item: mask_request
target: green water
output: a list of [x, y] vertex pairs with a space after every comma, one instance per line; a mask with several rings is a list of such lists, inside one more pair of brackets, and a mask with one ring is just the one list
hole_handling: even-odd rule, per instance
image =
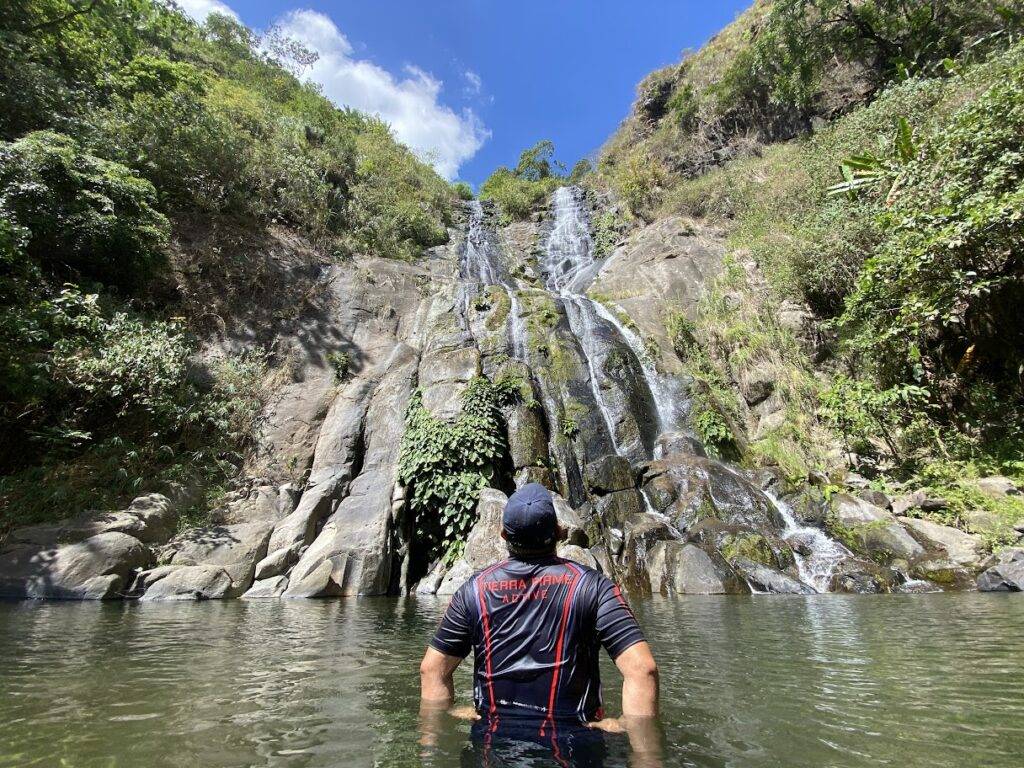
[[[433, 747], [420, 747], [417, 706], [417, 664], [444, 603], [433, 600], [368, 599], [341, 601], [214, 602], [199, 604], [0, 604], [0, 766], [445, 766], [473, 764], [467, 724], [451, 721]], [[951, 594], [873, 597], [846, 596], [657, 599], [635, 606], [663, 670], [664, 766], [1007, 766], [1021, 766], [1024, 753], [1024, 597]], [[624, 737], [609, 737], [607, 766], [631, 764]], [[617, 680], [610, 666], [604, 674], [610, 710], [617, 708]], [[461, 672], [457, 682], [462, 700], [468, 698], [469, 676]], [[552, 761], [522, 759], [494, 765], [547, 765]]]

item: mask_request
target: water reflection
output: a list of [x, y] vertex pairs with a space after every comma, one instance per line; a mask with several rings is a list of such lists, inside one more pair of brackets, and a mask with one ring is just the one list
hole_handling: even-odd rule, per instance
[[[487, 743], [469, 722], [445, 716], [432, 726], [420, 718], [417, 665], [444, 606], [442, 601], [412, 599], [158, 605], [0, 604], [0, 766], [273, 766], [325, 768], [556, 764], [551, 745], [501, 732]], [[1024, 630], [1024, 600], [1014, 596], [932, 595], [865, 598], [825, 595], [816, 597], [661, 599], [635, 606], [661, 667], [664, 766], [902, 766], [1017, 766], [1024, 751], [1024, 667], [1020, 662], [1020, 638]], [[631, 750], [628, 735], [560, 732], [559, 757], [575, 765], [642, 766], [649, 752]], [[619, 711], [618, 674], [610, 663], [602, 669], [607, 712]], [[471, 681], [467, 664], [455, 676], [461, 704], [468, 704]]]

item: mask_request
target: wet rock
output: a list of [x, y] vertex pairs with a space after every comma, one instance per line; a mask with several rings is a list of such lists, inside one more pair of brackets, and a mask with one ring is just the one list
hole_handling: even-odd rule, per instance
[[0, 553], [0, 597], [84, 600], [107, 599], [118, 597], [128, 584], [134, 571], [152, 563], [152, 552], [141, 542], [132, 536], [116, 531], [107, 531], [70, 544], [48, 548], [26, 543], [7, 545]]
[[655, 446], [653, 454], [655, 458], [661, 458], [675, 454], [692, 455], [703, 457], [707, 457], [706, 450], [699, 440], [691, 435], [678, 432], [667, 432], [659, 436]]
[[940, 552], [957, 565], [976, 573], [985, 557], [984, 545], [980, 537], [924, 519], [904, 518], [900, 522], [916, 540], [927, 549]]
[[647, 566], [653, 592], [668, 596], [681, 594], [704, 595], [727, 594], [749, 594], [750, 590], [746, 583], [720, 558], [714, 558], [697, 545], [680, 541], [658, 541], [648, 553]]
[[509, 410], [506, 416], [509, 454], [514, 467], [517, 471], [525, 468], [542, 469], [539, 465], [548, 458], [548, 440], [540, 415], [533, 409], [521, 404]]
[[263, 599], [278, 598], [282, 596], [286, 590], [288, 585], [288, 577], [278, 575], [274, 577], [256, 581], [251, 588], [242, 595], [242, 599]]
[[799, 492], [785, 496], [780, 500], [787, 504], [797, 518], [807, 525], [823, 526], [828, 516], [829, 506], [824, 494], [820, 488], [812, 486], [805, 486]]
[[974, 570], [966, 568], [946, 557], [938, 556], [920, 560], [913, 564], [909, 574], [914, 578], [929, 581], [950, 590], [970, 590], [975, 588]]
[[827, 527], [832, 535], [857, 552], [868, 556], [877, 561], [889, 561], [896, 559], [911, 561], [925, 554], [924, 548], [902, 528], [892, 514], [861, 499], [844, 494], [838, 494], [832, 498], [832, 511], [827, 522]]
[[629, 461], [622, 457], [614, 455], [607, 455], [587, 465], [585, 471], [585, 481], [590, 492], [597, 495], [603, 495], [620, 491], [636, 489]]
[[542, 485], [550, 490], [555, 490], [556, 484], [551, 472], [546, 467], [540, 466], [530, 466], [519, 469], [515, 476], [515, 484], [517, 489], [531, 483], [537, 483]]
[[651, 582], [647, 569], [648, 555], [657, 542], [678, 539], [680, 535], [666, 521], [645, 513], [633, 517], [626, 521], [624, 537], [619, 563], [624, 586], [631, 591], [643, 594], [649, 593], [651, 589]]
[[785, 473], [781, 468], [775, 467], [765, 467], [750, 471], [747, 473], [752, 483], [761, 490], [767, 493], [771, 493], [777, 496], [781, 496], [786, 492], [789, 481]]
[[899, 579], [896, 572], [889, 568], [885, 568], [869, 561], [853, 558], [849, 558], [837, 566], [829, 585], [829, 592], [856, 594], [873, 594], [888, 593], [894, 591], [898, 585]]
[[186, 565], [182, 566], [165, 566], [143, 576], [142, 581], [146, 584], [145, 591], [141, 598], [142, 601], [181, 601], [221, 599], [232, 596], [233, 586], [232, 578], [226, 570], [220, 567], [209, 565]]
[[775, 594], [796, 594], [805, 595], [816, 594], [814, 589], [787, 575], [755, 561], [740, 557], [733, 560], [732, 565], [736, 570], [748, 583], [753, 590]]
[[162, 563], [174, 566], [214, 566], [224, 569], [231, 578], [233, 596], [237, 596], [249, 588], [253, 581], [257, 563], [264, 559], [273, 524], [265, 521], [253, 523], [190, 529], [173, 538], [160, 551], [159, 557]]
[[644, 512], [643, 500], [639, 492], [635, 490], [626, 490], [608, 494], [596, 500], [596, 513], [606, 526], [621, 528], [629, 518]]
[[667, 516], [679, 531], [684, 532], [702, 519], [714, 518], [729, 523], [744, 524], [754, 528], [779, 529], [783, 526], [777, 512], [768, 498], [737, 472], [718, 461], [694, 456], [675, 455], [647, 464], [642, 475], [643, 486], [654, 508]]

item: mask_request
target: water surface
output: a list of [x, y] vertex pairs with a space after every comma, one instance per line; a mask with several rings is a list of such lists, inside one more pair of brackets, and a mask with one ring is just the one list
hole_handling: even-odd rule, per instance
[[[165, 604], [0, 603], [0, 766], [403, 766], [475, 764], [468, 724], [451, 721], [433, 748], [419, 745], [417, 664], [444, 605], [439, 599], [173, 603]], [[666, 766], [923, 766], [1020, 766], [1024, 748], [1024, 602], [1019, 596], [940, 594], [895, 596], [740, 597], [656, 599], [635, 606], [662, 668]], [[609, 737], [606, 766], [629, 765], [629, 749], [623, 737]], [[617, 710], [618, 679], [610, 664], [604, 672], [609, 710]], [[462, 700], [467, 701], [470, 677], [461, 670], [457, 683]], [[493, 761], [494, 765], [526, 765], [526, 759]]]

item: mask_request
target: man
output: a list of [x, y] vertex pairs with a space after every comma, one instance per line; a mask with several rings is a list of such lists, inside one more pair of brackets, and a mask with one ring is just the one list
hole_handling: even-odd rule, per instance
[[[421, 664], [421, 696], [425, 710], [440, 711], [452, 706], [454, 696], [453, 672], [471, 649], [474, 654], [474, 700], [478, 733], [494, 733], [509, 726], [535, 730], [538, 740], [549, 740], [557, 751], [558, 730], [584, 726], [609, 731], [627, 730], [635, 751], [656, 749], [653, 725], [658, 712], [658, 671], [651, 650], [618, 587], [597, 571], [557, 557], [556, 546], [567, 535], [558, 522], [551, 494], [540, 484], [529, 484], [511, 496], [504, 510], [502, 536], [509, 545], [510, 558], [473, 575], [454, 595]], [[598, 662], [600, 646], [608, 652], [623, 676], [621, 720], [604, 719]]]

